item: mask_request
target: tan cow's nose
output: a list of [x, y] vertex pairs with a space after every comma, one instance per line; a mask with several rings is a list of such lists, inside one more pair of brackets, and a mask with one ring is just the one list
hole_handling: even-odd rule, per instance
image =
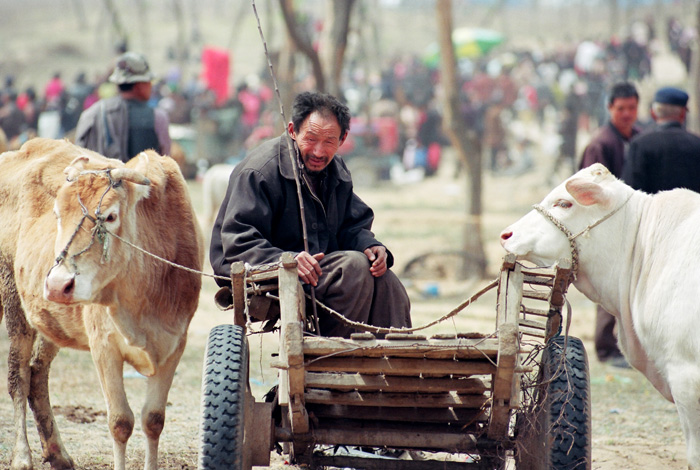
[[54, 276], [48, 275], [45, 281], [44, 292], [44, 296], [47, 300], [64, 304], [73, 302], [73, 295], [75, 288], [75, 279], [74, 274], [68, 277], [58, 276]]

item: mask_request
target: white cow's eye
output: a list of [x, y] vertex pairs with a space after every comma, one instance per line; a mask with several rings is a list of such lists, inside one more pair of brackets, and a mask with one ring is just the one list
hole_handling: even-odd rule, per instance
[[566, 200], [558, 200], [554, 205], [556, 208], [557, 206], [562, 208], [565, 209], [571, 208], [573, 205], [570, 201]]

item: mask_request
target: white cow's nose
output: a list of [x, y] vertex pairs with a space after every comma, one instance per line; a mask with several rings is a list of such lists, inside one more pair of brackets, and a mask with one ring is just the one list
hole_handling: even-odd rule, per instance
[[502, 245], [506, 243], [505, 242], [511, 238], [513, 234], [513, 232], [509, 230], [505, 230], [501, 232], [500, 237], [500, 241]]

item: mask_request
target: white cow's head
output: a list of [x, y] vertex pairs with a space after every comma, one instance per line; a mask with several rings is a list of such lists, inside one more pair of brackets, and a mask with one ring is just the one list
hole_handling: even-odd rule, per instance
[[634, 191], [618, 180], [601, 164], [595, 164], [580, 171], [552, 190], [542, 201], [537, 208], [501, 232], [500, 241], [505, 250], [516, 255], [520, 259], [527, 260], [542, 266], [551, 265], [561, 258], [572, 259], [572, 237], [576, 244], [581, 235], [588, 237], [587, 230], [601, 224], [627, 201]]
[[147, 155], [142, 155], [133, 168], [116, 165], [106, 167], [103, 160], [94, 163], [89, 156], [79, 156], [65, 169], [66, 181], [57, 193], [53, 211], [57, 219], [57, 235], [55, 243], [56, 259], [44, 282], [44, 297], [48, 300], [63, 303], [88, 302], [103, 303], [104, 289], [116, 276], [122, 276], [130, 268], [129, 261], [134, 251], [116, 239], [114, 235], [130, 240], [134, 239], [136, 221], [135, 206], [142, 199], [148, 196], [150, 183], [145, 175], [148, 163]]

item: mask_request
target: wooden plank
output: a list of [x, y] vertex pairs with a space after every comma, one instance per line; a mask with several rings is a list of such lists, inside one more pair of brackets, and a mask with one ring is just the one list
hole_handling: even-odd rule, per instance
[[232, 263], [231, 268], [232, 290], [234, 313], [234, 324], [242, 327], [244, 332], [246, 327], [245, 308], [246, 297], [245, 292], [245, 264], [239, 261]]
[[499, 312], [497, 328], [499, 343], [499, 351], [497, 365], [497, 370], [492, 383], [492, 394], [491, 413], [487, 435], [490, 439], [501, 439], [505, 437], [510, 419], [511, 399], [514, 393], [515, 369], [518, 364], [519, 340], [518, 324], [522, 302], [523, 284], [523, 275], [521, 266], [517, 263], [512, 271], [504, 271], [508, 274], [504, 284], [499, 285]]
[[488, 414], [484, 409], [456, 408], [418, 408], [414, 407], [400, 408], [394, 408], [342, 405], [332, 404], [328, 405], [307, 403], [307, 411], [319, 420], [328, 419], [336, 420], [341, 419], [353, 419], [367, 421], [384, 421], [418, 423], [440, 423], [444, 424], [451, 423], [464, 426], [486, 421]]
[[511, 398], [513, 393], [515, 370], [517, 363], [519, 346], [517, 325], [510, 323], [501, 326], [498, 333], [501, 344], [498, 360], [498, 368], [493, 380], [492, 403], [491, 413], [487, 436], [492, 439], [502, 439], [506, 434], [510, 420]]
[[566, 292], [571, 281], [571, 261], [564, 259], [558, 262], [551, 292], [551, 296], [549, 300], [550, 306], [550, 310], [552, 313], [549, 317], [546, 330], [545, 341], [557, 334], [561, 326], [562, 317], [561, 314], [563, 306], [566, 301]]
[[[427, 450], [442, 450], [454, 453], [474, 451], [477, 447], [477, 442], [481, 444], [473, 434], [462, 432], [458, 426], [447, 427], [449, 426], [430, 425], [416, 426], [411, 423], [382, 423], [374, 425], [370, 423], [363, 423], [359, 426], [336, 422], [327, 427], [313, 429], [313, 441], [319, 444], [334, 444], [376, 447], [380, 444], [392, 448], [415, 448]], [[498, 443], [491, 443], [492, 446]]]
[[545, 322], [536, 320], [524, 319], [520, 318], [518, 322], [520, 327], [528, 327], [534, 329], [538, 329], [543, 330], [547, 327], [546, 326]]
[[400, 358], [357, 358], [345, 357], [341, 358], [331, 357], [325, 357], [312, 360], [307, 360], [305, 364], [305, 370], [315, 372], [355, 372], [365, 374], [379, 374], [403, 376], [419, 376], [424, 373], [428, 373], [432, 376], [443, 375], [453, 375], [462, 376], [491, 374], [496, 371], [496, 365], [488, 360], [463, 360], [416, 359]]
[[549, 310], [539, 309], [528, 307], [523, 307], [523, 310], [522, 308], [523, 313], [527, 315], [531, 315], [543, 317], [549, 317]]
[[309, 423], [304, 404], [304, 363], [302, 343], [303, 335], [301, 316], [303, 308], [299, 297], [303, 298], [300, 293], [301, 288], [296, 269], [296, 262], [290, 253], [284, 253], [282, 257], [282, 266], [279, 271], [280, 308], [281, 312], [280, 353], [280, 361], [287, 373], [287, 385], [288, 397], [283, 398], [288, 404], [290, 422], [293, 432], [301, 434], [308, 432], [309, 428]]
[[540, 273], [536, 274], [524, 274], [524, 278], [523, 280], [525, 284], [538, 285], [549, 287], [551, 287], [553, 283], [553, 275], [547, 275], [544, 273]]
[[490, 389], [489, 384], [478, 378], [440, 378], [406, 377], [395, 376], [330, 373], [323, 373], [307, 372], [305, 381], [308, 388], [319, 388], [346, 391], [354, 390], [363, 391], [419, 392], [432, 393], [438, 392], [455, 391], [461, 393], [483, 393]]
[[526, 298], [535, 300], [548, 301], [551, 295], [551, 291], [539, 291], [524, 289], [523, 292], [523, 297]]
[[304, 398], [307, 403], [333, 405], [374, 406], [392, 408], [414, 407], [421, 408], [445, 408], [449, 407], [479, 409], [486, 405], [489, 399], [487, 395], [458, 394], [453, 392], [435, 394], [419, 393], [361, 392], [357, 391], [343, 392], [315, 389], [307, 389]]
[[303, 349], [305, 356], [323, 356], [332, 355], [336, 356], [375, 357], [409, 357], [443, 359], [450, 359], [456, 357], [462, 359], [489, 357], [495, 359], [498, 352], [498, 338], [470, 338], [405, 340], [365, 340], [357, 341], [349, 339], [335, 338], [310, 337], [304, 340]]

